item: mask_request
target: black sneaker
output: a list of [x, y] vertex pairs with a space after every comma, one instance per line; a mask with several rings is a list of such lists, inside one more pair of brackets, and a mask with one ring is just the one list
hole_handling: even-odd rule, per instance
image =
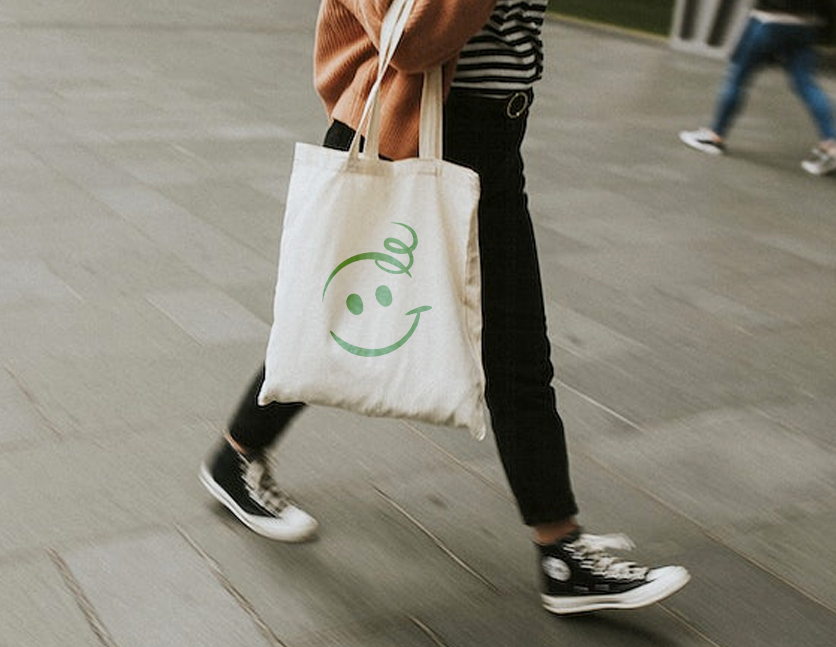
[[222, 447], [200, 467], [200, 480], [209, 492], [250, 529], [262, 536], [285, 542], [300, 542], [309, 538], [315, 533], [318, 524], [311, 516], [297, 507], [294, 503], [273, 481], [265, 455], [261, 453], [246, 455], [238, 453], [224, 440]]
[[632, 541], [622, 535], [599, 536], [584, 534], [579, 530], [559, 542], [546, 546], [539, 546], [543, 581], [542, 603], [545, 608], [552, 613], [563, 615], [609, 609], [631, 609], [647, 606], [668, 597], [683, 587], [691, 579], [688, 571], [678, 566], [650, 569], [608, 554], [606, 550], [627, 550], [633, 547]]
[[718, 140], [716, 136], [711, 130], [704, 128], [693, 131], [680, 131], [679, 136], [680, 140], [688, 146], [705, 153], [713, 155], [721, 155], [725, 153], [726, 147], [722, 140]]

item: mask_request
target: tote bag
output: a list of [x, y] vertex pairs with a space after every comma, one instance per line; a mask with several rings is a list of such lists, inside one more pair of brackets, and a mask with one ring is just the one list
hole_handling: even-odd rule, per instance
[[[378, 159], [380, 83], [405, 25], [413, 1], [394, 0], [382, 26], [378, 78], [369, 95], [360, 127], [348, 152], [300, 143], [296, 145], [285, 210], [274, 304], [274, 317], [266, 353], [266, 376], [258, 402], [301, 402], [339, 407], [366, 415], [412, 419], [466, 429], [479, 439], [487, 433], [481, 346], [481, 300], [477, 221], [479, 178], [474, 171], [442, 160], [442, 85], [440, 68], [425, 75], [421, 109], [419, 157], [392, 162]], [[365, 151], [360, 153], [360, 133], [366, 131]]]

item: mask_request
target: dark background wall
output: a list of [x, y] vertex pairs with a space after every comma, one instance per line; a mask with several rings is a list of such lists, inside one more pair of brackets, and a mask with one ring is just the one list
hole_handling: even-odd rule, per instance
[[[579, 18], [662, 35], [668, 35], [671, 29], [676, 1], [672, 0], [550, 0], [549, 9], [555, 14]], [[836, 46], [836, 25], [832, 25], [824, 41], [828, 47]], [[826, 52], [825, 58], [833, 59], [833, 52]]]
[[632, 29], [667, 35], [670, 30], [673, 14], [675, 0], [551, 0], [549, 5], [551, 11], [568, 16], [612, 24]]

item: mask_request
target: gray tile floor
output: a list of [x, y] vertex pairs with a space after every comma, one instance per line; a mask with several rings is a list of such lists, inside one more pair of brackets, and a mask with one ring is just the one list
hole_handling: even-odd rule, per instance
[[[695, 578], [679, 595], [650, 609], [558, 620], [539, 609], [533, 549], [514, 509], [492, 444], [440, 429], [313, 408], [302, 418], [275, 458], [282, 479], [323, 524], [319, 540], [299, 547], [272, 543], [249, 533], [211, 502], [196, 480], [197, 465], [217, 436], [264, 349], [286, 181], [294, 141], [320, 141], [326, 120], [309, 82], [315, 1], [63, 0], [59, 3], [5, 0], [0, 7], [0, 403], [0, 645], [12, 647], [357, 646], [578, 645], [720, 647], [831, 647], [836, 633], [836, 370], [836, 180], [808, 177], [797, 165], [815, 139], [809, 120], [776, 70], [759, 78], [724, 159], [707, 158], [680, 146], [675, 132], [707, 121], [723, 63], [672, 51], [665, 43], [551, 21], [544, 30], [550, 69], [540, 86], [526, 146], [532, 207], [538, 231], [562, 410], [566, 420], [583, 522], [597, 532], [624, 531], [636, 539], [640, 561], [685, 564]], [[836, 82], [831, 75], [822, 82], [833, 96]]]

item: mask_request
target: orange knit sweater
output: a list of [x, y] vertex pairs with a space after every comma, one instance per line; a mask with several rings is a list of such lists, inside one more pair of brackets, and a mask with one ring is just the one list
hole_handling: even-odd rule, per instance
[[[445, 90], [451, 84], [459, 51], [487, 22], [497, 0], [417, 0], [382, 87], [382, 111], [380, 153], [395, 160], [417, 155], [419, 107], [423, 71], [440, 65], [444, 66]], [[331, 119], [337, 120], [357, 129], [365, 101], [376, 77], [380, 28], [384, 16], [392, 0], [322, 0], [317, 23], [314, 62], [315, 86]]]

